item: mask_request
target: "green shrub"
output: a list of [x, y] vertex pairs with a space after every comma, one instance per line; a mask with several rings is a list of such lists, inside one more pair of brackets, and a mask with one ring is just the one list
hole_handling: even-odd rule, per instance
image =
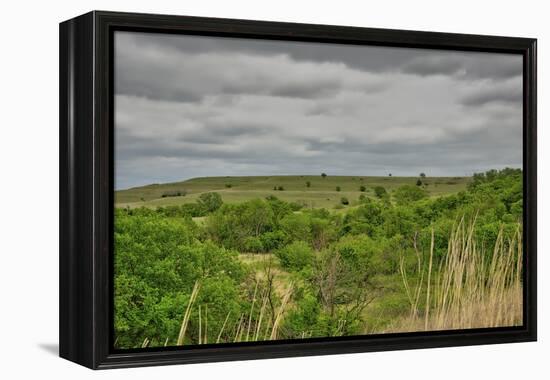
[[395, 190], [393, 193], [393, 197], [398, 205], [403, 205], [423, 199], [427, 197], [428, 193], [424, 190], [416, 186], [408, 185], [403, 185]]
[[175, 197], [184, 196], [187, 194], [186, 190], [172, 190], [170, 191], [165, 191], [161, 196], [162, 198], [171, 197]]
[[247, 237], [244, 242], [244, 248], [245, 252], [257, 253], [265, 251], [264, 250], [264, 248], [262, 240], [258, 237], [252, 236], [251, 237]]
[[387, 193], [386, 189], [384, 187], [380, 186], [375, 186], [373, 190], [374, 190], [375, 195], [379, 198], [383, 198]]
[[223, 203], [222, 199], [219, 193], [212, 192], [210, 193], [204, 193], [199, 196], [198, 203], [208, 214], [215, 211], [221, 207]]
[[284, 232], [280, 230], [270, 231], [263, 234], [260, 237], [262, 245], [265, 251], [268, 252], [275, 250], [285, 245], [288, 239]]
[[314, 257], [313, 251], [307, 243], [303, 241], [296, 241], [276, 251], [276, 255], [279, 259], [282, 266], [287, 269], [296, 271], [300, 271], [305, 267], [311, 265]]

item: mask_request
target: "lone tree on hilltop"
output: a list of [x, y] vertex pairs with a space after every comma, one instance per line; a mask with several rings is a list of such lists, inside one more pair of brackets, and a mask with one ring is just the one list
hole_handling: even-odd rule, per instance
[[420, 172], [420, 177], [425, 178], [426, 176], [426, 175], [423, 171], [421, 174]]
[[326, 173], [322, 173], [321, 176], [323, 178], [327, 177], [327, 174]]

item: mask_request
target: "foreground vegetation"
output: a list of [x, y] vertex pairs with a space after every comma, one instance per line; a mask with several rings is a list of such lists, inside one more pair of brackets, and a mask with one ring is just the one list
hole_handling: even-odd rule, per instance
[[[340, 200], [338, 209], [312, 208], [297, 201], [285, 201], [278, 196], [287, 190], [237, 203], [226, 203], [219, 192], [200, 192], [193, 202], [164, 207], [117, 208], [115, 218], [115, 345], [119, 348], [200, 344], [367, 334], [372, 333], [518, 325], [522, 323], [522, 243], [522, 174], [520, 170], [506, 169], [477, 175], [465, 181], [464, 190], [444, 195], [429, 194], [429, 187], [410, 183], [390, 188], [369, 187], [349, 206]], [[174, 193], [161, 199], [188, 198]]]

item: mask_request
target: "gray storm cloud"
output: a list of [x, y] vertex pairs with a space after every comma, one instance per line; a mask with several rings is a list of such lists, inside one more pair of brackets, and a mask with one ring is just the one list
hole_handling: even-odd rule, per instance
[[125, 32], [116, 32], [115, 39], [115, 162], [116, 185], [119, 189], [151, 183], [170, 182], [201, 176], [300, 174], [377, 175], [416, 175], [421, 171], [434, 176], [468, 175], [478, 171], [508, 166], [521, 167], [522, 148], [522, 56], [498, 54], [272, 41]]

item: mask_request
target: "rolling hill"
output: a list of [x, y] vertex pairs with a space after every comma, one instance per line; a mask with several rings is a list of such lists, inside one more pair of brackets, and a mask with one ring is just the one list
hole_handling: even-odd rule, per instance
[[[312, 208], [325, 207], [330, 208], [340, 203], [341, 197], [347, 197], [352, 205], [362, 193], [368, 196], [374, 196], [373, 187], [382, 186], [389, 192], [398, 187], [407, 184], [415, 186], [419, 177], [382, 177], [360, 176], [326, 176], [297, 175], [295, 176], [255, 176], [233, 177], [203, 177], [190, 179], [185, 181], [161, 184], [154, 184], [122, 190], [115, 192], [115, 207], [155, 207], [195, 202], [202, 193], [215, 191], [221, 195], [224, 202], [229, 203], [241, 202], [256, 198], [264, 198], [270, 195], [274, 195], [283, 200], [300, 202]], [[423, 186], [431, 196], [435, 196], [463, 191], [472, 177], [427, 177], [422, 179]], [[365, 186], [365, 192], [360, 191], [360, 186]], [[174, 197], [178, 193], [183, 194]], [[275, 190], [280, 188], [284, 190]]]

